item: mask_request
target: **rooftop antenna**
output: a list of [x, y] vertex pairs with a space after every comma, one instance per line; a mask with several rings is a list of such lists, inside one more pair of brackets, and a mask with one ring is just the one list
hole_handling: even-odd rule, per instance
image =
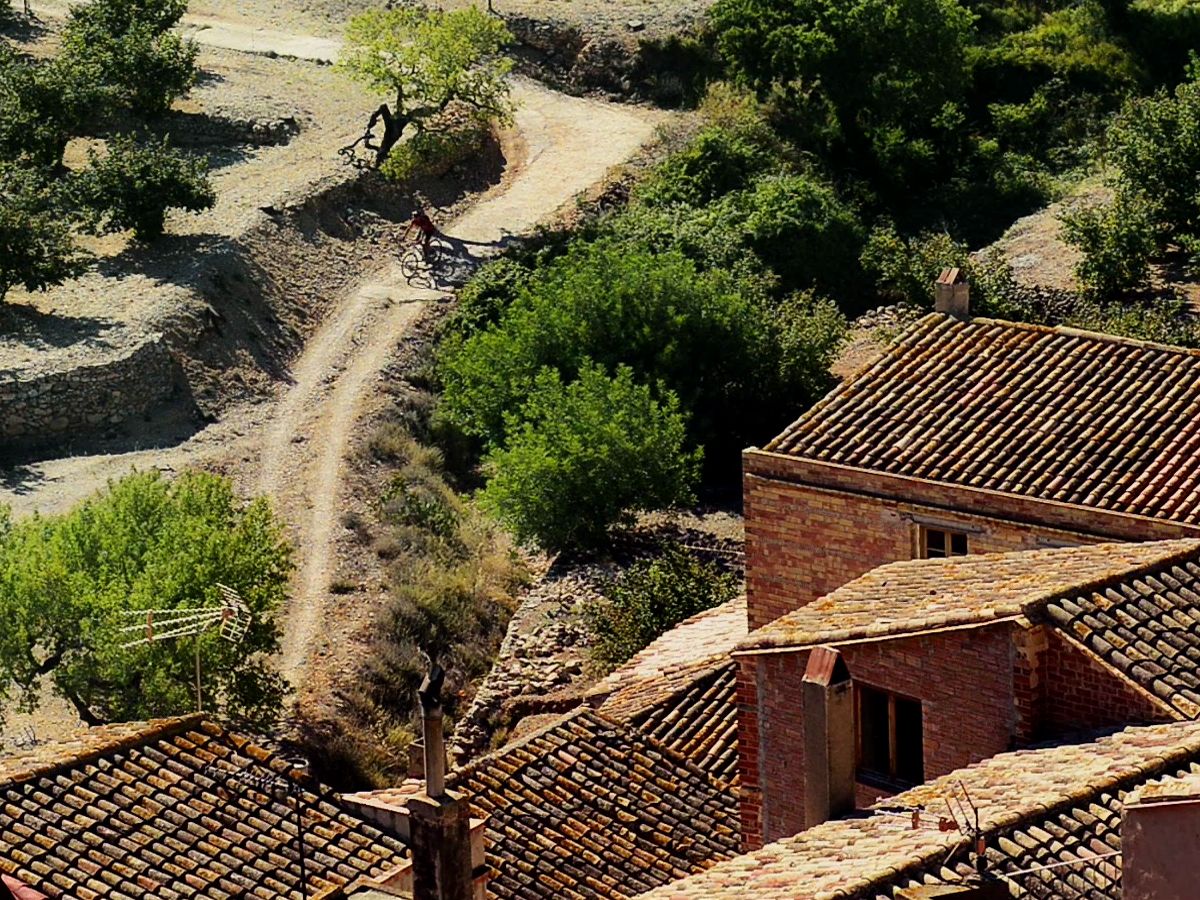
[[202, 712], [200, 638], [204, 633], [215, 628], [223, 639], [235, 644], [243, 640], [251, 622], [250, 610], [236, 591], [218, 582], [216, 586], [222, 597], [221, 605], [196, 608], [183, 608], [122, 611], [121, 615], [128, 621], [138, 619], [120, 628], [120, 633], [128, 638], [121, 648], [128, 649], [168, 639], [194, 637], [196, 712]]

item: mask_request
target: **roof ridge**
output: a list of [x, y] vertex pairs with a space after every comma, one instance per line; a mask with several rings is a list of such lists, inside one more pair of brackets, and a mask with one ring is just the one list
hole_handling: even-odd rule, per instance
[[[1200, 348], [1194, 348], [1092, 330], [1064, 324], [1050, 325], [979, 316], [964, 320], [963, 324], [979, 323], [989, 325], [1015, 328], [1023, 330], [1067, 335], [1113, 343], [1159, 350], [1200, 357]], [[934, 313], [930, 315], [942, 317], [941, 313]]]
[[[110, 741], [100, 745], [88, 745], [80, 747], [76, 753], [41, 762], [31, 759], [29, 766], [6, 775], [0, 766], [0, 785], [18, 784], [63, 770], [85, 765], [115, 752], [146, 744], [158, 738], [179, 733], [190, 728], [204, 725], [205, 713], [198, 712], [182, 716], [151, 719], [144, 722], [145, 727], [121, 734], [114, 735]], [[97, 729], [139, 723], [109, 723], [90, 728], [75, 739], [52, 742], [42, 746], [48, 749], [53, 745], [70, 745], [90, 734], [94, 735]]]

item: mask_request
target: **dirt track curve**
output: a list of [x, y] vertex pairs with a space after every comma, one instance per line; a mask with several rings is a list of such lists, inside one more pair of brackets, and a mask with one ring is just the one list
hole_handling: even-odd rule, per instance
[[[408, 284], [394, 263], [347, 293], [292, 365], [290, 380], [264, 414], [262, 407], [243, 417], [232, 416], [178, 447], [132, 453], [54, 460], [35, 464], [36, 474], [17, 495], [0, 488], [0, 503], [11, 503], [16, 513], [60, 510], [131, 468], [179, 468], [221, 460], [240, 460], [237, 481], [250, 490], [271, 495], [282, 517], [292, 525], [297, 552], [297, 575], [284, 617], [284, 638], [279, 667], [294, 685], [300, 685], [314, 639], [322, 630], [336, 558], [334, 543], [345, 459], [352, 432], [388, 361], [425, 305], [448, 296], [445, 286]], [[514, 98], [518, 104], [515, 126], [526, 151], [518, 166], [456, 221], [440, 224], [462, 256], [475, 260], [494, 253], [505, 239], [528, 232], [648, 141], [662, 114], [558, 94], [526, 81], [514, 82]], [[199, 42], [223, 48], [328, 61], [337, 50], [334, 41], [247, 27], [244, 23], [188, 17], [185, 30]]]

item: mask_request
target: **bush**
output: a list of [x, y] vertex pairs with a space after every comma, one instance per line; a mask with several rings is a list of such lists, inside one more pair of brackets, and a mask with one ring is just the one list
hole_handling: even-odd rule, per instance
[[584, 363], [577, 381], [565, 385], [553, 369], [542, 370], [520, 411], [509, 416], [508, 436], [504, 447], [491, 450], [484, 462], [490, 480], [479, 498], [482, 505], [505, 522], [520, 541], [532, 540], [550, 550], [601, 543], [612, 525], [630, 523], [634, 511], [668, 508], [692, 501], [701, 453], [686, 450], [686, 427], [676, 396], [660, 388], [658, 400], [647, 387], [635, 384], [631, 368], [622, 366], [611, 379], [601, 367]]
[[44, 290], [83, 272], [87, 257], [77, 248], [72, 232], [70, 218], [63, 213], [55, 191], [31, 171], [7, 168], [0, 164], [0, 302], [13, 286], [22, 285], [27, 291]]
[[454, 334], [463, 338], [497, 324], [532, 274], [527, 266], [510, 257], [502, 257], [484, 264], [459, 292], [454, 311], [445, 324], [443, 333]]
[[1200, 237], [1200, 190], [1197, 185], [1197, 174], [1200, 170], [1200, 63], [1199, 59], [1194, 65], [1190, 80], [1179, 85], [1172, 94], [1161, 92], [1155, 96], [1131, 101], [1116, 119], [1108, 134], [1108, 158], [1117, 170], [1117, 189], [1129, 208], [1146, 207], [1134, 199], [1138, 196], [1152, 200], [1155, 219], [1169, 238]]
[[438, 370], [445, 389], [438, 414], [458, 428], [492, 446], [504, 445], [509, 415], [520, 409], [545, 367], [560, 373], [563, 383], [572, 381], [588, 358], [608, 370], [625, 364], [642, 383], [662, 386], [677, 395], [682, 409], [691, 415], [693, 443], [740, 447], [761, 421], [761, 411], [777, 380], [768, 314], [739, 294], [727, 275], [720, 272], [701, 272], [678, 252], [654, 253], [644, 247], [609, 240], [574, 244], [568, 252], [535, 274], [496, 326], [463, 340], [451, 338], [442, 345]]
[[852, 307], [861, 295], [862, 284], [858, 262], [864, 236], [859, 213], [841, 201], [832, 187], [808, 176], [788, 175], [762, 178], [749, 190], [726, 198], [717, 208], [716, 215], [727, 220], [744, 233], [744, 246], [754, 251], [781, 280], [783, 287], [788, 290], [812, 288], [835, 297]]
[[592, 657], [607, 668], [614, 668], [630, 658], [664, 633], [691, 616], [731, 600], [738, 593], [738, 581], [734, 576], [722, 573], [713, 564], [703, 562], [690, 553], [677, 547], [667, 546], [655, 559], [636, 563], [609, 587], [607, 598], [588, 607], [587, 618], [593, 641]]
[[1156, 248], [1155, 215], [1150, 204], [1137, 195], [1120, 192], [1110, 203], [1080, 206], [1063, 212], [1060, 216], [1064, 241], [1081, 250], [1082, 258], [1074, 269], [1079, 280], [1090, 293], [1104, 297], [1144, 286], [1149, 274], [1149, 261]]
[[49, 675], [55, 693], [69, 700], [88, 724], [182, 714], [194, 710], [193, 640], [167, 640], [128, 650], [121, 649], [121, 610], [214, 608], [221, 600], [217, 582], [238, 590], [253, 616], [242, 642], [234, 644], [209, 631], [200, 639], [205, 707], [211, 714], [261, 729], [278, 721], [287, 687], [268, 659], [279, 647], [274, 616], [284, 597], [291, 569], [290, 551], [265, 499], [243, 505], [226, 479], [202, 473], [186, 473], [170, 484], [156, 474], [131, 474], [63, 516], [24, 519], [0, 535], [0, 616], [6, 624], [0, 635], [0, 707], [15, 703], [26, 708], [36, 705], [42, 678]]
[[84, 204], [93, 211], [92, 228], [101, 232], [117, 232], [132, 229], [136, 239], [147, 241], [162, 236], [167, 210], [175, 207], [198, 213], [215, 205], [216, 195], [205, 174], [207, 166], [204, 160], [185, 157], [171, 150], [165, 137], [161, 144], [139, 146], [128, 138], [117, 137], [110, 141], [107, 154], [102, 157], [90, 150], [91, 166], [78, 178], [78, 190]]
[[889, 300], [907, 302], [923, 308], [931, 308], [934, 296], [934, 283], [942, 270], [948, 267], [967, 268], [969, 261], [969, 249], [946, 232], [927, 232], [905, 239], [898, 234], [889, 222], [875, 228], [866, 242], [861, 259], [863, 268], [874, 276], [880, 293]]
[[386, 176], [395, 182], [407, 182], [418, 177], [443, 175], [458, 165], [479, 155], [491, 135], [491, 123], [484, 117], [459, 110], [457, 115], [445, 115], [414, 132], [410, 139], [395, 146], [379, 170]]
[[693, 206], [701, 206], [733, 191], [746, 188], [754, 178], [777, 164], [769, 138], [769, 130], [760, 125], [757, 129], [746, 127], [734, 129], [711, 126], [700, 132], [684, 149], [669, 156], [637, 190], [638, 200], [651, 205], [666, 205], [681, 203]]

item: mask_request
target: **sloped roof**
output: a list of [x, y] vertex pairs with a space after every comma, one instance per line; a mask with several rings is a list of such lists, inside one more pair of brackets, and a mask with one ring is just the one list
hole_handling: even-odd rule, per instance
[[748, 632], [746, 597], [742, 595], [719, 606], [692, 616], [666, 632], [591, 688], [586, 695], [590, 699], [604, 698], [607, 715], [620, 719], [628, 718], [672, 695], [692, 680], [698, 667], [706, 667], [714, 661], [727, 659], [733, 649]]
[[1141, 543], [1110, 543], [1051, 549], [896, 562], [879, 567], [810, 604], [785, 615], [750, 634], [737, 648], [740, 652], [803, 647], [911, 633], [932, 629], [983, 623], [1023, 614], [1057, 597], [1075, 595], [1089, 588], [1200, 554], [1200, 540], [1178, 540]]
[[1193, 524], [1200, 521], [1200, 352], [1060, 327], [1053, 328], [983, 319], [965, 321], [931, 313], [914, 326], [881, 359], [834, 390], [764, 449], [810, 460]]
[[597, 709], [607, 718], [631, 725], [689, 759], [721, 781], [734, 785], [737, 773], [736, 673], [729, 654], [747, 634], [746, 598], [742, 596], [692, 617], [670, 630], [587, 692], [592, 702], [604, 698]]
[[629, 720], [634, 727], [695, 763], [706, 772], [727, 784], [734, 785], [738, 780], [737, 708], [736, 701], [736, 664], [725, 658], [700, 670], [678, 693], [654, 705], [639, 711]]
[[652, 900], [775, 900], [891, 897], [895, 889], [913, 884], [957, 881], [969, 872], [970, 840], [958, 830], [912, 829], [910, 814], [890, 815], [885, 810], [923, 808], [926, 823], [949, 814], [945, 798], [961, 784], [977, 806], [992, 868], [1013, 873], [1052, 862], [1085, 859], [1077, 865], [1012, 877], [1021, 888], [1018, 896], [1075, 900], [1119, 900], [1120, 858], [1086, 859], [1119, 849], [1121, 799], [1128, 790], [1156, 778], [1200, 771], [1200, 723], [1188, 722], [1127, 729], [1094, 742], [1007, 753], [954, 772], [878, 804], [871, 816], [829, 822], [717, 865], [701, 874], [647, 893]]
[[290, 768], [284, 759], [197, 716], [92, 729], [76, 740], [40, 746], [0, 762], [0, 869], [53, 898], [164, 898], [289, 898], [300, 898], [294, 798], [299, 798], [305, 823], [304, 843], [308, 880], [312, 892], [346, 884], [362, 875], [381, 876], [401, 865], [408, 853], [401, 843], [347, 813], [319, 786], [282, 779], [296, 786], [292, 797], [261, 793], [262, 779], [275, 779]]
[[469, 794], [473, 810], [487, 816], [488, 854], [496, 872], [488, 887], [490, 895], [503, 900], [625, 898], [697, 872], [738, 852], [737, 799], [729, 788], [696, 765], [634, 729], [621, 726], [584, 707], [561, 717], [558, 722], [454, 772], [450, 782]]
[[1053, 623], [1146, 690], [1158, 696], [1185, 717], [1196, 718], [1200, 713], [1200, 554], [1192, 553], [1092, 591], [1078, 591], [1055, 599], [1046, 606], [1046, 615]]

